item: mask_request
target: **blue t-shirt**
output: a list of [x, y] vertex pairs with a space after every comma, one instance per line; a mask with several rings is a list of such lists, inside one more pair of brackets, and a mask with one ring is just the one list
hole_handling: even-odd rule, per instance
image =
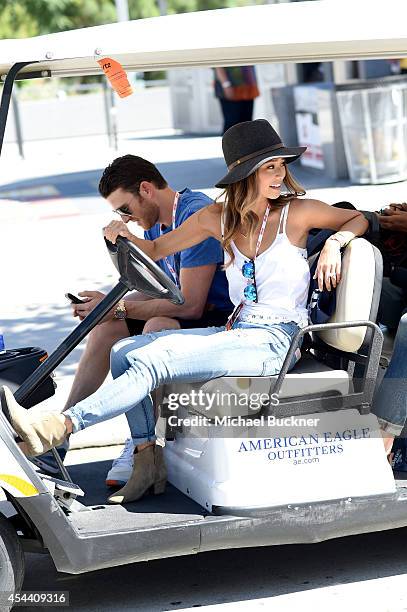
[[[232, 305], [229, 298], [227, 279], [225, 273], [221, 268], [224, 259], [223, 252], [220, 242], [213, 238], [208, 238], [200, 243], [168, 257], [169, 261], [179, 278], [181, 268], [192, 268], [212, 264], [218, 264], [208, 293], [207, 304], [213, 304], [217, 309], [232, 310]], [[175, 219], [175, 227], [179, 227], [189, 216], [212, 203], [211, 199], [203, 193], [192, 191], [187, 188], [180, 192]], [[143, 233], [146, 240], [153, 240], [172, 230], [171, 226], [162, 231], [159, 223]], [[165, 260], [161, 259], [157, 263], [169, 277], [173, 278]]]

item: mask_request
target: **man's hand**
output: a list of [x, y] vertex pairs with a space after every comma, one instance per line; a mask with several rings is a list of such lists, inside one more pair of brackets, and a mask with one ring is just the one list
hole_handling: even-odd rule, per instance
[[380, 225], [383, 229], [396, 231], [403, 232], [407, 232], [407, 206], [404, 204], [396, 206], [406, 206], [406, 208], [393, 208], [397, 205], [390, 205], [390, 208], [386, 209], [382, 215], [379, 215], [379, 221]]
[[390, 203], [389, 205], [390, 209], [394, 210], [398, 210], [407, 211], [407, 203], [403, 202], [404, 203]]
[[223, 94], [225, 99], [228, 100], [232, 101], [235, 99], [235, 95], [233, 87], [229, 86], [231, 87], [227, 87], [223, 88]]
[[[82, 291], [78, 295], [86, 299], [86, 302], [82, 304], [72, 304], [73, 314], [74, 317], [78, 317], [82, 322], [88, 314], [100, 303], [105, 296], [106, 295], [98, 291]], [[114, 308], [105, 315], [105, 316], [100, 323], [113, 319]]]
[[121, 236], [125, 238], [132, 239], [133, 235], [129, 230], [126, 224], [122, 221], [119, 220], [110, 222], [108, 226], [104, 228], [104, 235], [111, 243], [115, 244], [118, 236]]

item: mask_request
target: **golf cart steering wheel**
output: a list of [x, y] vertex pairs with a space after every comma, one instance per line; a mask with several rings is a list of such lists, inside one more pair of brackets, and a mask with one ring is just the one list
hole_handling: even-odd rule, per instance
[[184, 298], [180, 290], [170, 277], [151, 259], [139, 248], [127, 239], [119, 236], [114, 244], [105, 238], [106, 245], [110, 256], [121, 277], [120, 280], [127, 286], [129, 290], [136, 290], [153, 298], [167, 299], [173, 303], [179, 305], [184, 303]]

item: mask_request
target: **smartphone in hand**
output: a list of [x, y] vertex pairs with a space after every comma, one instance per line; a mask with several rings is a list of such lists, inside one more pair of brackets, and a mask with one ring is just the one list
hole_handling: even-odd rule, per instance
[[71, 293], [66, 293], [65, 296], [68, 300], [70, 300], [72, 304], [82, 304], [86, 303], [86, 301], [81, 299], [73, 294]]

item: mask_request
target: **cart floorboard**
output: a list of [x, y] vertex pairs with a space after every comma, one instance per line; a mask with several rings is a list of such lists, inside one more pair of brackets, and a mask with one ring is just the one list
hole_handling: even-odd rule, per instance
[[73, 480], [87, 493], [78, 499], [83, 506], [67, 514], [61, 510], [53, 496], [44, 493], [34, 497], [21, 499], [21, 506], [32, 519], [41, 533], [46, 534], [44, 543], [50, 552], [58, 570], [75, 574], [129, 563], [223, 549], [318, 542], [334, 538], [407, 526], [407, 474], [398, 474], [396, 491], [393, 495], [335, 500], [304, 504], [294, 504], [270, 508], [218, 509], [221, 514], [211, 514], [170, 485], [164, 495], [147, 496], [138, 502], [124, 505], [106, 505], [109, 490], [105, 485], [105, 477], [111, 461], [96, 461], [69, 467]]

